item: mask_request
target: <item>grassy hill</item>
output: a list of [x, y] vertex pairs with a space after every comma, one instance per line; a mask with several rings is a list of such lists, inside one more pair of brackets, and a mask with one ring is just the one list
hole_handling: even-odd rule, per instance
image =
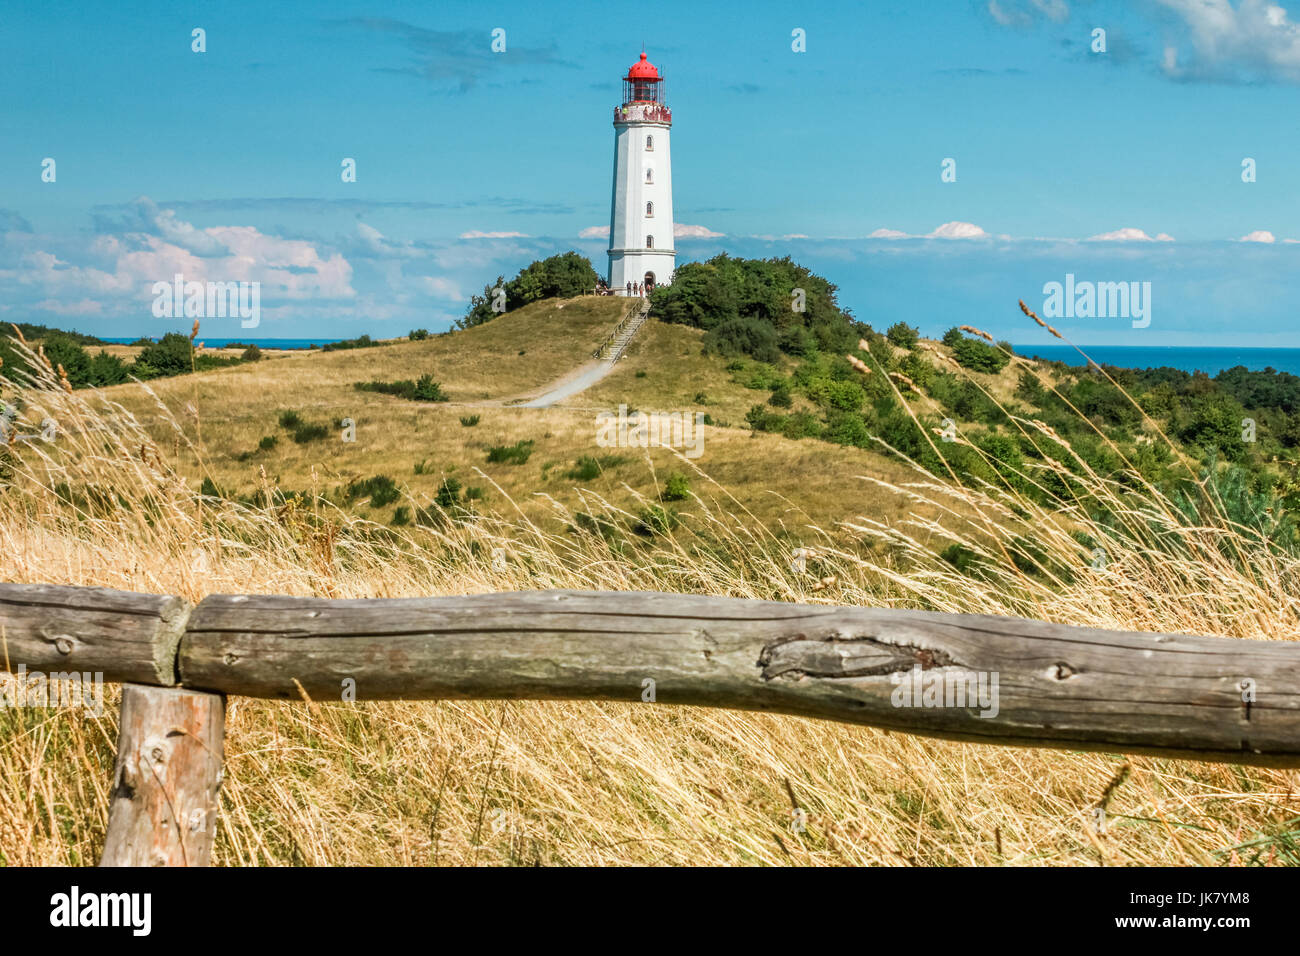
[[[555, 409], [512, 407], [587, 361], [629, 304], [597, 297], [536, 302], [454, 334], [340, 352], [301, 353], [109, 389], [64, 390], [51, 370], [34, 389], [4, 391], [23, 406], [19, 431], [34, 432], [45, 415], [60, 422], [56, 441], [20, 441], [0, 455], [0, 548], [7, 580], [82, 584], [185, 595], [250, 592], [354, 598], [454, 594], [560, 587], [670, 591], [1017, 616], [1097, 627], [1283, 640], [1300, 638], [1300, 559], [1275, 539], [1232, 520], [1223, 497], [1207, 494], [1192, 509], [1121, 464], [1090, 472], [1069, 451], [1136, 456], [1170, 431], [1224, 443], [1238, 409], [1214, 407], [1212, 383], [1132, 379], [1155, 417], [1145, 420], [1095, 374], [1014, 358], [990, 372], [953, 367], [964, 346], [925, 341], [898, 346], [879, 336], [847, 358], [719, 354], [710, 330], [651, 321], [610, 376]], [[967, 745], [772, 715], [626, 704], [466, 701], [407, 703], [231, 700], [216, 859], [221, 863], [974, 865], [1300, 863], [1293, 773], [1229, 765]], [[101, 842], [114, 757], [111, 695], [106, 718], [0, 708], [0, 820], [0, 861], [85, 864]], [[595, 415], [618, 406], [710, 415], [699, 471], [665, 451], [597, 447]], [[885, 433], [943, 453], [966, 471], [921, 473], [867, 438]], [[1251, 395], [1257, 380], [1233, 385], [1287, 453], [1283, 393]], [[428, 375], [448, 401], [418, 401], [354, 387], [358, 383], [417, 383]], [[1168, 457], [1138, 460], [1156, 469], [1201, 467], [1197, 446], [1180, 439]], [[1044, 441], [1028, 414], [1061, 434], [1040, 459], [1025, 457], [1019, 428]], [[1058, 497], [978, 475], [1015, 476], [1061, 481]], [[671, 473], [687, 477], [689, 493], [662, 500]], [[934, 430], [951, 416], [959, 439], [948, 445]], [[1015, 468], [984, 473], [977, 450]], [[1112, 824], [1102, 835], [1088, 825], [1103, 804]], [[788, 436], [812, 419], [828, 426], [816, 435]], [[354, 419], [357, 441], [342, 442], [340, 419]], [[274, 487], [319, 498], [265, 496]], [[856, 415], [867, 433], [841, 428]], [[807, 826], [790, 829], [795, 806]]]
[[[554, 510], [543, 495], [576, 509], [587, 489], [634, 513], [659, 496], [668, 473], [687, 475], [694, 491], [734, 506], [731, 497], [766, 523], [829, 525], [853, 508], [863, 490], [858, 473], [901, 480], [906, 470], [873, 452], [752, 433], [744, 418], [756, 394], [735, 380], [722, 357], [701, 355], [699, 331], [650, 321], [608, 378], [556, 408], [528, 410], [507, 404], [540, 391], [584, 362], [633, 305], [618, 298], [584, 297], [537, 302], [479, 326], [419, 341], [398, 340], [366, 349], [283, 353], [278, 359], [153, 381], [147, 386], [175, 416], [179, 434], [140, 384], [111, 387], [107, 393], [148, 425], [156, 440], [170, 447], [192, 482], [231, 496], [251, 495], [267, 486], [335, 494], [342, 507], [387, 524], [403, 506], [410, 513], [434, 500], [446, 478], [482, 492], [478, 509], [512, 510], [515, 504], [539, 520]], [[633, 409], [707, 413], [703, 456], [693, 463], [708, 479], [666, 449], [597, 447], [595, 414], [616, 410], [621, 402]], [[449, 398], [446, 402], [420, 402], [355, 390], [355, 382], [412, 380], [431, 374]], [[391, 478], [402, 496], [376, 507], [368, 495], [347, 496], [346, 489], [377, 478]], [[532, 442], [526, 462], [488, 462], [490, 449]], [[317, 437], [300, 443], [293, 438], [301, 424], [323, 426]], [[342, 419], [354, 421], [356, 441], [343, 442]], [[292, 428], [280, 424], [287, 411], [300, 419]]]

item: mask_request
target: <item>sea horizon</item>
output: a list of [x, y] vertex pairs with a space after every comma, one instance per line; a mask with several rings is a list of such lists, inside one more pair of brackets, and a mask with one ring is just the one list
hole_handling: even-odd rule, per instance
[[1168, 367], [1190, 372], [1200, 371], [1212, 377], [1224, 370], [1241, 365], [1252, 371], [1263, 371], [1271, 367], [1274, 371], [1300, 375], [1300, 348], [1268, 347], [1158, 346], [1104, 345], [1074, 347], [1066, 345], [1036, 345], [1012, 344], [1016, 353], [1026, 357], [1065, 362], [1073, 366], [1084, 366], [1088, 363], [1080, 351], [1097, 364], [1136, 369]]
[[[338, 337], [320, 338], [263, 338], [241, 337], [208, 337], [200, 336], [198, 340], [206, 347], [215, 348], [224, 348], [230, 344], [255, 345], [263, 349], [307, 349], [314, 345], [318, 346], [346, 340]], [[102, 342], [123, 345], [129, 345], [145, 337], [157, 342], [162, 336], [138, 336], [94, 336]]]

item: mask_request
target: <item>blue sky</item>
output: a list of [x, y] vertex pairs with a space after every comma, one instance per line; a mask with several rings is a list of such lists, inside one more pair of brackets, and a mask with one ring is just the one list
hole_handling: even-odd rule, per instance
[[[968, 0], [897, 2], [720, 4], [662, 2], [618, 12], [606, 4], [278, 2], [80, 4], [53, 1], [6, 11], [0, 50], [0, 319], [42, 322], [110, 335], [156, 334], [186, 323], [153, 318], [151, 286], [181, 270], [189, 279], [262, 282], [261, 337], [331, 337], [441, 329], [465, 311], [469, 294], [537, 257], [577, 248], [603, 272], [613, 138], [610, 113], [641, 44], [664, 71], [674, 116], [673, 153], [678, 264], [715, 255], [792, 256], [838, 284], [842, 305], [879, 328], [903, 318], [930, 334], [967, 322], [1019, 343], [1049, 340], [1015, 309], [1018, 297], [1041, 309], [1049, 281], [1151, 282], [1151, 324], [1136, 329], [1128, 318], [1064, 318], [1053, 323], [1080, 344], [1300, 346], [1294, 311], [1300, 279], [1300, 122], [1300, 12], [1256, 0]], [[237, 319], [205, 319], [203, 335], [252, 338]], [[341, 181], [341, 161], [356, 159], [357, 182]], [[193, 28], [206, 30], [206, 53], [191, 51]], [[506, 30], [506, 52], [491, 52], [493, 29]], [[806, 31], [806, 53], [791, 50], [794, 29]], [[55, 159], [56, 181], [42, 182], [43, 159]], [[956, 181], [940, 180], [944, 159], [955, 159]], [[1106, 52], [1092, 51], [1094, 29], [1105, 29]], [[1255, 160], [1256, 181], [1242, 182], [1244, 159]]]

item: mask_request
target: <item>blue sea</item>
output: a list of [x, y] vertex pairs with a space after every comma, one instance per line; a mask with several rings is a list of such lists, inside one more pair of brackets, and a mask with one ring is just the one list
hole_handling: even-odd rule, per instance
[[[319, 346], [343, 340], [335, 338], [301, 339], [281, 338], [252, 338], [248, 337], [216, 338], [200, 335], [197, 340], [202, 342], [207, 348], [221, 348], [230, 343], [254, 344], [263, 349], [306, 349], [313, 345]], [[115, 337], [99, 336], [103, 341], [118, 344], [130, 344], [139, 340], [140, 336], [130, 337]]]
[[[1240, 365], [1255, 372], [1268, 369], [1300, 375], [1300, 348], [1149, 347], [1145, 346], [1082, 346], [1082, 351], [1097, 364], [1139, 369], [1169, 367], [1189, 372], [1200, 371], [1212, 376], [1223, 370]], [[1014, 345], [1015, 352], [1024, 356], [1064, 362], [1071, 365], [1086, 366], [1086, 360], [1073, 347], [1060, 345]]]

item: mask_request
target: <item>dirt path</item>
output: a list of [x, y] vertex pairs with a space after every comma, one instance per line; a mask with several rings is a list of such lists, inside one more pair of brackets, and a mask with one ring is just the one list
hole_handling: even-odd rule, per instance
[[[611, 359], [597, 359], [586, 362], [551, 384], [539, 395], [530, 398], [528, 394], [477, 403], [481, 405], [532, 408], [547, 408], [588, 389], [612, 372], [618, 357]], [[639, 329], [639, 325], [630, 331], [619, 350], [619, 355]], [[648, 314], [648, 304], [642, 307], [642, 324]]]
[[552, 386], [540, 396], [526, 402], [518, 403], [518, 407], [533, 408], [546, 408], [588, 389], [606, 376], [613, 370], [615, 363], [607, 360], [595, 360], [581, 366], [567, 377]]

